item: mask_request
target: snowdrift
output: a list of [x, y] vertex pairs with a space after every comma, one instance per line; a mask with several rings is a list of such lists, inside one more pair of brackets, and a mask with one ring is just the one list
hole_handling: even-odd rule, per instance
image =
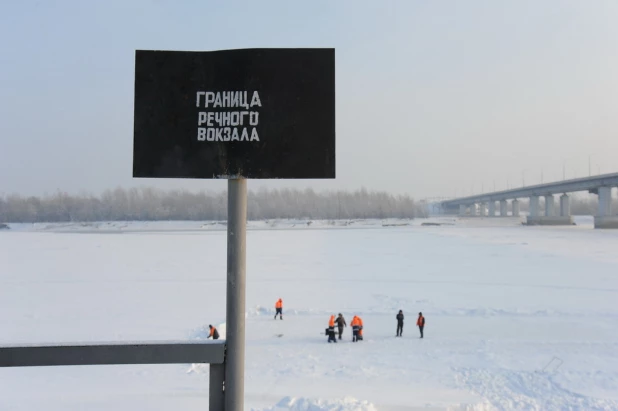
[[251, 411], [377, 411], [374, 405], [366, 401], [361, 401], [351, 397], [345, 397], [341, 399], [336, 399], [332, 400], [322, 399], [301, 398], [285, 397], [273, 407], [264, 409], [254, 409]]

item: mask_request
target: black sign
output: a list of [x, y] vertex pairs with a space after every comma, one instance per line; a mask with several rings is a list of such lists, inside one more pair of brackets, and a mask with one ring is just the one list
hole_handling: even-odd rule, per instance
[[284, 178], [335, 178], [335, 49], [245, 49], [205, 52], [165, 51], [136, 51], [135, 86], [133, 176], [159, 178], [256, 178], [261, 179]]

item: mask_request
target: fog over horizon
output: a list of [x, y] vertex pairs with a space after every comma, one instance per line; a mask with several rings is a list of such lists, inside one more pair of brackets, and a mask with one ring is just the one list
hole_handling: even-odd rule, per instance
[[223, 4], [194, 1], [148, 1], [91, 3], [76, 1], [4, 3], [0, 17], [0, 34], [4, 40], [0, 66], [0, 195], [40, 196], [58, 192], [100, 194], [109, 189], [139, 187], [217, 191], [226, 190], [226, 180], [132, 179], [134, 65], [136, 49], [181, 50], [211, 50], [266, 47], [334, 47], [336, 52], [336, 180], [249, 180], [249, 189], [281, 188], [384, 191], [417, 199], [460, 196], [595, 174], [618, 172], [618, 1], [493, 2], [483, 1], [455, 2], [394, 1], [385, 3], [358, 1], [295, 3], [280, 2]]

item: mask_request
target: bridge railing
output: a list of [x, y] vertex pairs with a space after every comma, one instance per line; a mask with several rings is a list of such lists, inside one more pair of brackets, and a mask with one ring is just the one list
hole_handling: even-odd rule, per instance
[[171, 364], [196, 363], [209, 364], [210, 371], [209, 382], [209, 410], [214, 411], [224, 410], [224, 387], [225, 381], [224, 374], [226, 345], [224, 341], [218, 342], [189, 342], [179, 341], [161, 342], [151, 342], [91, 343], [66, 344], [10, 345], [0, 346], [0, 367], [30, 367], [53, 366], [153, 364]]

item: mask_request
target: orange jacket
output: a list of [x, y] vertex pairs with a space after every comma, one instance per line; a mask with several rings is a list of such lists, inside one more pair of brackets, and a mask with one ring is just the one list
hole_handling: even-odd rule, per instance
[[329, 327], [334, 327], [335, 325], [335, 316], [333, 315], [332, 314], [329, 320]]
[[210, 332], [209, 337], [213, 337], [214, 335], [214, 331], [215, 333], [216, 329], [217, 328], [214, 327], [210, 328]]
[[276, 308], [282, 308], [282, 299], [280, 299], [276, 302], [275, 307]]
[[425, 322], [424, 316], [421, 315], [417, 320], [417, 321], [416, 325], [419, 326], [424, 326]]
[[362, 320], [359, 316], [355, 316], [354, 321], [353, 319], [354, 325], [355, 325], [359, 327], [359, 328], [358, 332], [361, 337], [363, 335], [363, 331], [362, 329], [363, 325], [363, 321]]

